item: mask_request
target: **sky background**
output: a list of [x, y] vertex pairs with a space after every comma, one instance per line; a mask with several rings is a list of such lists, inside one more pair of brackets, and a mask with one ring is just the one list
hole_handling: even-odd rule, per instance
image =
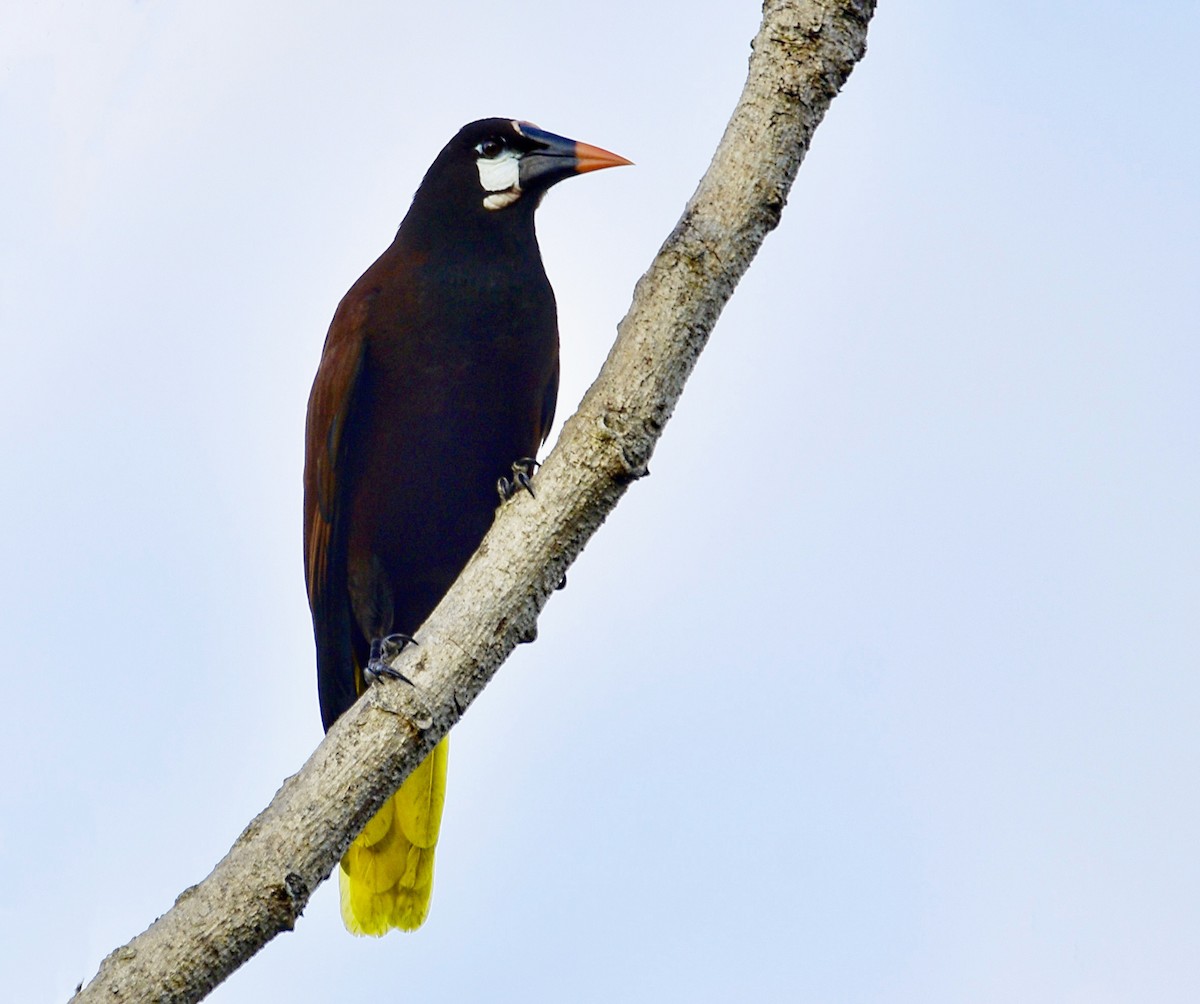
[[[294, 932], [277, 938], [210, 997], [214, 1002], [397, 1000], [447, 1001], [1188, 1002], [1200, 999], [1200, 283], [1199, 6], [1190, 4], [911, 2], [882, 2], [862, 62], [818, 131], [783, 217], [725, 312], [653, 460], [543, 612], [538, 643], [520, 648], [455, 732], [432, 915], [418, 934], [360, 941], [342, 931], [333, 883], [319, 888]], [[759, 12], [753, 1], [484, 4], [145, 2], [11, 4], [0, 32], [0, 527], [0, 645], [8, 707], [0, 737], [0, 969], [8, 1001], [59, 1001], [209, 869], [321, 738], [300, 544], [303, 413], [326, 329], [339, 297], [389, 242], [427, 165], [463, 122], [508, 115], [618, 151], [638, 164], [560, 185], [539, 212], [542, 251], [559, 299], [564, 374], [558, 415], [568, 415], [602, 362], [632, 289], [695, 187], [739, 93]]]

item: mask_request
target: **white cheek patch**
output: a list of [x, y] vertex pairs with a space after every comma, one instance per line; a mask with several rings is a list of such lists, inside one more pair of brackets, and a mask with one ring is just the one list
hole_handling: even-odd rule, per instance
[[519, 180], [519, 155], [511, 149], [505, 151], [495, 158], [477, 158], [477, 165], [481, 186], [488, 194], [483, 201], [485, 208], [492, 210], [501, 209], [515, 202], [521, 195]]
[[519, 177], [519, 158], [516, 152], [507, 148], [499, 156], [492, 158], [478, 157], [477, 162], [481, 185], [487, 192], [497, 192], [518, 186]]

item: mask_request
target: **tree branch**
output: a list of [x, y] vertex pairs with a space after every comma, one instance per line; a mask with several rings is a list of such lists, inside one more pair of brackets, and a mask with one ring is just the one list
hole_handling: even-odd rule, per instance
[[575, 557], [633, 481], [645, 473], [651, 453], [724, 304], [779, 216], [814, 129], [862, 54], [875, 0], [766, 0], [743, 93], [708, 170], [674, 230], [640, 281], [607, 362], [535, 479], [536, 499], [523, 493], [500, 509], [492, 529], [453, 587], [419, 632], [420, 646], [408, 649], [395, 665], [415, 686], [389, 681], [373, 687], [337, 722], [299, 773], [286, 780], [266, 810], [253, 820], [206, 879], [181, 893], [173, 907], [138, 937], [105, 958], [96, 977], [72, 999], [83, 1002], [198, 1001], [274, 936], [292, 927], [316, 886], [330, 874], [355, 834], [461, 716], [516, 644], [535, 637], [537, 615]]

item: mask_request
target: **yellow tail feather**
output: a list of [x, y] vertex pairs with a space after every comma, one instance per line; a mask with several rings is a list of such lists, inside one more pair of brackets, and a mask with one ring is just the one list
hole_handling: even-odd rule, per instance
[[371, 820], [347, 850], [338, 872], [344, 925], [352, 934], [380, 936], [392, 928], [413, 931], [426, 919], [432, 891], [433, 863], [444, 800], [449, 737], [443, 739]]

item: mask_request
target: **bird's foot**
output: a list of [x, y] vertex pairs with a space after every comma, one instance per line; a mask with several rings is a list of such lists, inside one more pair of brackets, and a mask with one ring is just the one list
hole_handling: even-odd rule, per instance
[[372, 639], [368, 665], [362, 670], [368, 683], [375, 683], [382, 678], [397, 679], [412, 685], [412, 681], [396, 670], [392, 668], [391, 663], [409, 644], [417, 645], [416, 641], [412, 636], [401, 633], [395, 633], [384, 637]]
[[507, 502], [521, 489], [528, 491], [532, 498], [534, 494], [531, 483], [531, 479], [536, 469], [540, 464], [535, 458], [525, 457], [514, 461], [511, 467], [513, 475], [511, 480], [507, 477], [500, 477], [497, 482], [497, 490], [502, 502]]

